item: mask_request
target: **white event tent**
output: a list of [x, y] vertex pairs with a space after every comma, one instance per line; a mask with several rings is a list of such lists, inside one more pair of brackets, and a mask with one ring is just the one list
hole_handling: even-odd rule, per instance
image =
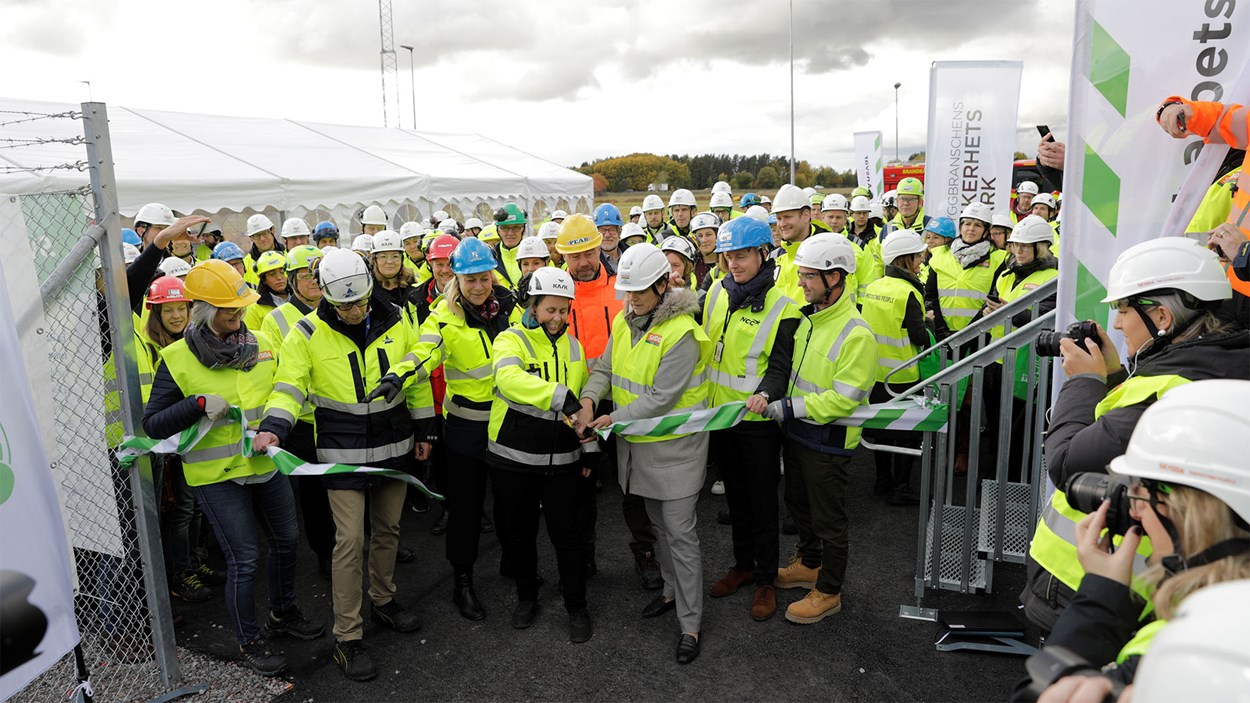
[[[404, 129], [326, 124], [302, 120], [217, 116], [111, 106], [107, 106], [120, 211], [130, 217], [145, 203], [162, 202], [181, 214], [209, 214], [229, 235], [238, 235], [244, 216], [262, 211], [275, 220], [301, 216], [311, 224], [331, 218], [344, 234], [360, 231], [356, 217], [363, 207], [377, 202], [390, 214], [395, 230], [405, 220], [427, 220], [431, 212], [442, 208], [459, 221], [476, 216], [489, 223], [491, 211], [509, 201], [523, 205], [538, 222], [554, 210], [590, 212], [593, 195], [592, 178], [481, 135], [422, 132]], [[37, 116], [80, 111], [78, 105], [0, 98], [0, 135], [11, 148], [0, 149], [0, 194], [21, 195], [78, 189], [89, 183], [86, 170], [47, 167], [86, 163], [81, 120]]]

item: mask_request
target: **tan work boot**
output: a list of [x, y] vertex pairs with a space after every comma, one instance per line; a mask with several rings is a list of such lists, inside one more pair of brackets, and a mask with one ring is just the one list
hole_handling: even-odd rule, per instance
[[830, 595], [813, 588], [804, 599], [791, 604], [787, 609], [785, 617], [791, 622], [799, 624], [812, 624], [818, 622], [828, 616], [840, 612], [841, 606], [841, 594]]
[[794, 558], [787, 567], [780, 569], [774, 580], [774, 586], [778, 588], [802, 588], [813, 589], [820, 571], [820, 567], [813, 568], [805, 566], [799, 558]]

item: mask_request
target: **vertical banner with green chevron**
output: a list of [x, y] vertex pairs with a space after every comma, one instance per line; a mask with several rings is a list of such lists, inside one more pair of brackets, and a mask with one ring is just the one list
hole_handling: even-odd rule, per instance
[[956, 219], [966, 206], [974, 202], [988, 205], [993, 210], [1008, 209], [1012, 183], [1016, 128], [1023, 63], [1018, 61], [941, 61], [932, 63], [930, 77], [929, 117], [925, 175], [925, 214], [933, 216], [942, 215]]
[[1109, 270], [1119, 254], [1135, 244], [1161, 236], [1181, 234], [1214, 173], [1220, 157], [1214, 148], [1203, 150], [1200, 139], [1175, 140], [1167, 136], [1156, 123], [1156, 110], [1163, 99], [1174, 94], [1196, 100], [1244, 102], [1248, 96], [1239, 94], [1250, 53], [1250, 4], [1230, 0], [1143, 4], [1134, 0], [1077, 0], [1067, 136], [1055, 135], [1066, 143], [1057, 323], [1062, 328], [1079, 319], [1093, 319], [1108, 327], [1111, 309], [1103, 302]]
[[872, 193], [874, 198], [881, 195], [884, 187], [883, 166], [884, 166], [882, 133], [878, 131], [872, 132], [854, 132], [854, 144], [856, 163], [857, 185], [869, 189]]

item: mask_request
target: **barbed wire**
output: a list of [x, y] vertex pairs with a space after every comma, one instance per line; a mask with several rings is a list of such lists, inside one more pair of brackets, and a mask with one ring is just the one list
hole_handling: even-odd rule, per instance
[[77, 161], [77, 162], [61, 164], [49, 166], [27, 167], [19, 166], [0, 166], [0, 174], [5, 174], [61, 170], [70, 170], [85, 171], [89, 166], [88, 161]]
[[45, 145], [55, 143], [61, 143], [74, 146], [86, 145], [86, 140], [84, 136], [80, 135], [75, 137], [65, 138], [46, 138], [42, 137], [28, 138], [0, 138], [0, 149]]
[[45, 119], [80, 119], [83, 114], [79, 111], [75, 111], [71, 110], [58, 113], [43, 113], [27, 111], [9, 110], [0, 110], [0, 114], [17, 115], [25, 116], [25, 119], [17, 119], [0, 122], [0, 127]]

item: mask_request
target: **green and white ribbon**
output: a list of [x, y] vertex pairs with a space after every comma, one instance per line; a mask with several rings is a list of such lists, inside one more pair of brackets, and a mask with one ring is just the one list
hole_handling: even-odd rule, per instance
[[[273, 461], [278, 471], [289, 476], [326, 476], [353, 473], [381, 476], [396, 479], [415, 487], [427, 496], [436, 500], [444, 500], [444, 496], [431, 490], [420, 480], [403, 472], [389, 469], [333, 463], [329, 464], [307, 462], [278, 447], [271, 447], [265, 452]], [[214, 427], [214, 421], [204, 416], [196, 425], [184, 430], [176, 436], [159, 440], [142, 437], [126, 436], [118, 449], [119, 464], [128, 470], [141, 454], [154, 453], [182, 454], [193, 448]], [[239, 422], [244, 432], [244, 453], [249, 456], [253, 455], [252, 440], [256, 433], [246, 428], [241, 409], [233, 406], [228, 409], [226, 418]]]
[[[606, 440], [611, 434], [655, 437], [727, 429], [740, 423], [747, 412], [744, 401], [736, 401], [707, 409], [670, 414], [662, 417], [619, 422], [596, 432]], [[922, 432], [944, 432], [947, 422], [947, 405], [914, 398], [907, 398], [858, 407], [851, 415], [836, 420], [833, 424], [883, 430], [906, 430]]]

